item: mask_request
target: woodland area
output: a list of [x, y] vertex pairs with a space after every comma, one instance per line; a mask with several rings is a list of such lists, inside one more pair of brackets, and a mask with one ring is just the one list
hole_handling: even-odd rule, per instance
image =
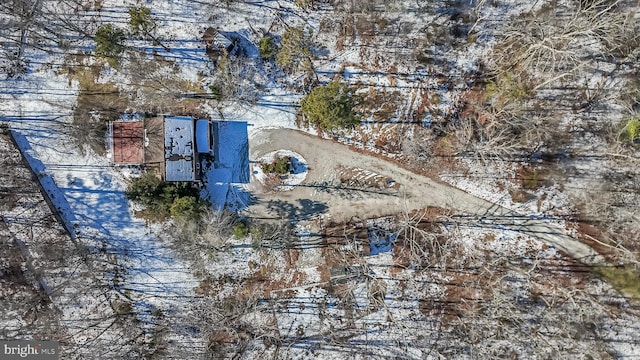
[[[8, 0], [0, 3], [0, 142], [3, 161], [0, 189], [0, 290], [2, 340], [47, 336], [61, 342], [62, 358], [81, 359], [100, 352], [108, 358], [352, 359], [622, 359], [640, 356], [640, 3], [629, 0], [471, 0], [326, 0], [260, 1]], [[251, 165], [251, 181], [230, 183], [218, 208], [214, 194], [219, 178], [198, 188], [188, 184], [167, 184], [138, 168], [112, 168], [105, 140], [108, 123], [125, 113], [182, 115], [196, 118], [246, 121], [248, 149], [229, 148], [228, 153], [243, 154]], [[226, 42], [224, 49], [204, 38], [209, 27]], [[288, 142], [293, 153], [281, 155], [267, 146]], [[68, 234], [56, 223], [55, 212], [72, 226]], [[218, 177], [237, 169], [210, 171]]]

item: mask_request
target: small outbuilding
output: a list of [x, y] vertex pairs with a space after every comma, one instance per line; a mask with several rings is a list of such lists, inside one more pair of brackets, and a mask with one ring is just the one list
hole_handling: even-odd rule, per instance
[[202, 39], [205, 43], [206, 52], [212, 56], [218, 57], [222, 55], [232, 53], [236, 44], [231, 40], [221, 33], [215, 28], [210, 27], [205, 30]]
[[145, 163], [144, 148], [144, 122], [137, 120], [132, 121], [115, 121], [110, 124], [109, 129], [109, 144], [112, 155], [113, 163], [121, 165], [139, 165]]

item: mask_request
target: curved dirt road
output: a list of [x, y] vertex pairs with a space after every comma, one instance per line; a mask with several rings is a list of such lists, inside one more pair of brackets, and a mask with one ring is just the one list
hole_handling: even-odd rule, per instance
[[[567, 235], [564, 229], [541, 219], [520, 214], [477, 197], [453, 187], [436, 182], [427, 177], [413, 173], [391, 162], [353, 151], [347, 146], [289, 129], [266, 129], [253, 134], [250, 140], [250, 160], [256, 160], [265, 154], [276, 150], [285, 149], [297, 152], [305, 158], [310, 169], [303, 184], [288, 191], [266, 193], [264, 188], [254, 177], [248, 187], [256, 197], [256, 202], [246, 210], [253, 216], [279, 218], [301, 218], [325, 213], [336, 221], [348, 221], [354, 217], [361, 218], [379, 217], [431, 206], [454, 209], [460, 215], [454, 216], [462, 226], [499, 228], [517, 231], [523, 234], [533, 236], [584, 263], [590, 265], [605, 264], [605, 259], [589, 246]], [[340, 173], [346, 168], [357, 168], [364, 169], [393, 180], [400, 185], [397, 189], [389, 188], [359, 190], [342, 186], [339, 181]]]

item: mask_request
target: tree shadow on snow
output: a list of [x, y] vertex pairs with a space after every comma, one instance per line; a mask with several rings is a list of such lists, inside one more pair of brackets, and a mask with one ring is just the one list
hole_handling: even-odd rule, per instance
[[328, 208], [327, 204], [307, 199], [298, 199], [299, 206], [289, 202], [281, 200], [270, 200], [267, 205], [267, 209], [275, 214], [280, 218], [285, 218], [291, 220], [308, 220], [316, 216], [327, 212]]

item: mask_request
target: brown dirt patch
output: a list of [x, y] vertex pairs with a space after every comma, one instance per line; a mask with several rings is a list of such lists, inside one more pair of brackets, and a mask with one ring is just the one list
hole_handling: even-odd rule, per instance
[[[252, 281], [248, 281], [249, 285], [246, 289], [250, 292], [254, 289], [262, 291], [262, 296], [266, 298], [275, 297], [282, 298], [295, 297], [296, 292], [290, 288], [303, 285], [303, 283], [306, 278], [306, 274], [298, 271], [294, 271], [290, 280], [286, 280], [283, 278], [273, 279], [269, 278], [269, 275], [259, 275]], [[286, 277], [290, 274], [286, 272], [281, 276]]]
[[535, 198], [535, 195], [525, 190], [516, 188], [510, 188], [509, 187], [508, 192], [513, 202], [518, 203], [525, 203]]
[[286, 262], [285, 269], [289, 270], [290, 269], [294, 267], [300, 255], [300, 250], [296, 249], [285, 249], [285, 256]]
[[330, 282], [331, 275], [330, 274], [330, 267], [326, 265], [321, 265], [317, 267], [318, 274], [319, 272], [320, 274], [320, 281], [324, 283], [326, 283]]
[[546, 181], [547, 172], [544, 170], [529, 166], [522, 166], [517, 168], [515, 172], [515, 179], [520, 186], [524, 189], [529, 190], [536, 190], [545, 185]]
[[410, 247], [403, 241], [396, 240], [393, 246], [393, 254], [394, 268], [402, 269], [406, 269], [411, 265], [413, 256], [412, 258], [410, 251]]
[[463, 93], [461, 97], [462, 103], [461, 117], [469, 119], [473, 119], [480, 125], [484, 125], [488, 123], [491, 119], [491, 115], [486, 112], [482, 107], [482, 105], [485, 101], [486, 96], [485, 92], [479, 89], [472, 89]]
[[225, 330], [213, 330], [209, 336], [209, 342], [210, 346], [214, 344], [232, 344], [238, 341], [239, 339], [237, 335], [229, 331]]
[[390, 91], [372, 86], [369, 86], [367, 92], [358, 92], [358, 104], [355, 110], [363, 114], [363, 118], [372, 120], [375, 122], [386, 122], [398, 118], [398, 114], [402, 104], [403, 99], [399, 91]]
[[587, 281], [593, 276], [592, 268], [577, 261], [577, 260], [564, 256], [559, 259], [551, 259], [543, 261], [538, 265], [540, 273], [547, 275], [540, 283], [548, 282], [566, 288], [572, 287], [573, 288], [583, 289]]
[[430, 109], [429, 107], [429, 103], [425, 103], [425, 96], [422, 95], [427, 93], [424, 89], [419, 89], [412, 92], [410, 102], [404, 117], [402, 118], [403, 122], [407, 122], [411, 123], [420, 124], [424, 120], [425, 116]]
[[488, 278], [482, 274], [473, 270], [461, 270], [457, 271], [449, 271], [444, 274], [451, 279], [444, 283], [438, 284], [445, 287], [445, 292], [444, 296], [427, 299], [423, 299], [419, 301], [419, 311], [426, 316], [432, 316], [435, 314], [439, 314], [443, 316], [445, 321], [449, 321], [470, 315], [475, 311], [478, 303], [489, 298], [491, 294]]
[[367, 229], [363, 226], [363, 222], [357, 221], [359, 222], [342, 224], [332, 223], [328, 224], [324, 229], [323, 235], [326, 240], [325, 245], [327, 245], [329, 249], [333, 249], [333, 245], [344, 245], [348, 238], [350, 242], [354, 240], [361, 244], [368, 244], [368, 238]]
[[574, 225], [577, 231], [577, 236], [580, 241], [588, 245], [602, 255], [609, 261], [614, 263], [619, 261], [619, 253], [613, 248], [601, 243], [608, 244], [609, 242], [604, 233], [595, 226], [582, 221], [577, 221]]

